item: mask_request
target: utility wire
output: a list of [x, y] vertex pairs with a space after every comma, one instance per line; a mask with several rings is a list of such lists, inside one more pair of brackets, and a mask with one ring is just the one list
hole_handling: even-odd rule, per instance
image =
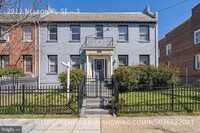
[[185, 0], [183, 1], [182, 1], [173, 5], [170, 6], [162, 9], [158, 11], [159, 13], [167, 10], [171, 8], [175, 7], [188, 1], [190, 0]]
[[[159, 13], [170, 9], [182, 4], [190, 0], [184, 0], [182, 1], [177, 3], [162, 9], [161, 9], [158, 11]], [[106, 31], [105, 29], [103, 32], [104, 33], [108, 31], [110, 31], [116, 28], [114, 27], [110, 28], [109, 26]], [[150, 16], [148, 16], [148, 15], [144, 17], [141, 17], [141, 18], [134, 20], [136, 21], [144, 19]], [[91, 37], [97, 34], [95, 33], [90, 35], [86, 36], [88, 37]], [[65, 42], [67, 41], [63, 42], [58, 43], [60, 44], [67, 43]], [[79, 39], [83, 39], [86, 37], [82, 37]], [[168, 30], [172, 29], [174, 28], [171, 28]]]

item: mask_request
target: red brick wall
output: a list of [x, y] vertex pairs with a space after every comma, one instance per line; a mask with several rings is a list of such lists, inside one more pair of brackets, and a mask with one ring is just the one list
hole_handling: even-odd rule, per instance
[[[24, 61], [23, 60], [23, 56], [27, 55], [31, 55], [32, 57], [32, 74], [27, 74], [27, 78], [28, 77], [34, 76], [32, 75], [38, 76], [38, 65], [39, 57], [38, 53], [39, 53], [38, 47], [39, 47], [38, 43], [39, 37], [38, 30], [38, 26], [34, 24], [28, 24], [32, 26], [32, 42], [24, 42], [22, 41], [23, 31], [23, 26], [19, 26], [14, 29], [13, 28], [10, 32], [10, 41], [6, 43], [0, 43], [0, 55], [9, 55], [10, 61], [10, 66], [23, 68], [24, 67], [23, 65]], [[36, 31], [36, 36], [35, 34]]]
[[[195, 70], [195, 56], [196, 54], [200, 54], [200, 45], [194, 45], [194, 31], [200, 29], [200, 4], [198, 5], [192, 9], [192, 14], [191, 18], [190, 18], [183, 23], [167, 34], [166, 35], [164, 38], [159, 41], [159, 45], [160, 53], [159, 63], [165, 63], [165, 64], [169, 61], [170, 61], [172, 66], [176, 66], [180, 68], [181, 74], [181, 75], [185, 75], [186, 67], [188, 70], [188, 74], [191, 75], [200, 75], [200, 71]], [[172, 54], [167, 56], [166, 55], [166, 45], [170, 44], [171, 42], [172, 48]]]

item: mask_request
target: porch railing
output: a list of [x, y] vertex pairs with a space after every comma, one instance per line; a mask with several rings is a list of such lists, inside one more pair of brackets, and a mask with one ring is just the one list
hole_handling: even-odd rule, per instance
[[113, 42], [113, 38], [111, 37], [105, 37], [101, 38], [93, 37], [86, 37], [85, 46], [83, 47], [114, 47]]

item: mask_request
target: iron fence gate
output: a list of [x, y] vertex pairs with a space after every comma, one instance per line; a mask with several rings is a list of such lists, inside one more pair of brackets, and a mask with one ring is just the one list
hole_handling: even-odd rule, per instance
[[107, 98], [112, 97], [114, 92], [113, 87], [113, 82], [112, 78], [104, 78], [103, 80], [96, 78], [85, 78], [85, 89], [86, 97], [91, 98]]

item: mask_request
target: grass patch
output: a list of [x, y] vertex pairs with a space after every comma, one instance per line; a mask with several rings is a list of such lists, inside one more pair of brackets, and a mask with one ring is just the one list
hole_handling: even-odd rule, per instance
[[147, 112], [145, 113], [128, 113], [130, 114], [122, 113], [118, 113], [117, 116], [120, 117], [141, 117], [156, 116], [199, 116], [200, 114], [200, 112], [194, 112], [190, 113], [186, 112], [165, 112], [155, 113]]
[[44, 89], [42, 90], [32, 90], [26, 91], [23, 95], [23, 92], [21, 91], [5, 93], [1, 93], [0, 98], [0, 114], [17, 114], [21, 113], [32, 114], [36, 114], [40, 113], [47, 114], [56, 114], [60, 113], [67, 114], [76, 114], [78, 111], [78, 93], [72, 91], [70, 94], [69, 99], [65, 90], [60, 90], [56, 89], [54, 90]]
[[9, 115], [5, 115], [1, 114], [0, 117], [0, 119], [7, 119], [12, 118], [10, 119], [15, 118], [25, 118], [29, 119], [42, 118], [78, 118], [79, 116], [80, 115], [66, 114], [19, 114]]
[[172, 97], [172, 90], [170, 89], [156, 90], [140, 91], [136, 91], [121, 93], [119, 95], [119, 102], [121, 107], [118, 108], [119, 113], [128, 113], [153, 112], [171, 112], [172, 110], [176, 112], [184, 112], [191, 113], [194, 111], [199, 111], [200, 109], [200, 89], [198, 88], [189, 88], [183, 87], [181, 88], [175, 88], [173, 93], [175, 97]]

